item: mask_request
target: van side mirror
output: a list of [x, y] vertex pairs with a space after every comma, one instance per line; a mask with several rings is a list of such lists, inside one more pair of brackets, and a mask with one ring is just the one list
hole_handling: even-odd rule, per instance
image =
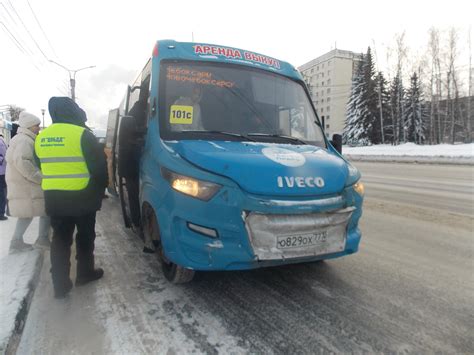
[[341, 154], [342, 154], [342, 135], [338, 134], [334, 134], [331, 141], [330, 142], [337, 151]]

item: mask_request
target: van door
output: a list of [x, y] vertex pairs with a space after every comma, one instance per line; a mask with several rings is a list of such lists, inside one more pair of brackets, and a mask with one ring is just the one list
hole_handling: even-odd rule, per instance
[[139, 171], [141, 154], [144, 143], [144, 139], [147, 128], [147, 119], [148, 111], [150, 75], [146, 75], [143, 79], [140, 86], [128, 87], [127, 97], [129, 101], [126, 107], [127, 114], [121, 117], [120, 121], [118, 137], [118, 157], [117, 161], [118, 181], [118, 186], [125, 226], [139, 229], [141, 220], [139, 193]]

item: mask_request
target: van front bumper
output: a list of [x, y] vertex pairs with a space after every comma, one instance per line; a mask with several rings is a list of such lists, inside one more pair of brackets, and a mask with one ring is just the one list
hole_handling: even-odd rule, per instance
[[[205, 202], [192, 198], [172, 190], [167, 193], [158, 212], [160, 223], [161, 238], [168, 258], [173, 262], [184, 267], [196, 270], [239, 270], [304, 262], [335, 258], [357, 252], [361, 236], [357, 223], [361, 215], [362, 197], [351, 191], [345, 191], [340, 195], [308, 200], [281, 200], [267, 199], [242, 193], [240, 189], [224, 187], [212, 200]], [[315, 243], [308, 248], [308, 245], [301, 247], [277, 248], [277, 242], [284, 236], [305, 240], [316, 238], [322, 239], [325, 231], [325, 238], [331, 237], [331, 244]], [[215, 231], [216, 237], [211, 237], [214, 233], [207, 230]]]

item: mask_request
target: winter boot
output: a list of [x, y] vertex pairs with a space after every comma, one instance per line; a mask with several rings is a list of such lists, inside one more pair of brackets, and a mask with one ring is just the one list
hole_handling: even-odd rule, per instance
[[27, 251], [29, 251], [33, 250], [33, 247], [29, 244], [25, 243], [22, 239], [15, 239], [10, 242], [9, 252], [11, 253]]
[[69, 279], [68, 278], [65, 282], [57, 284], [54, 285], [54, 297], [57, 299], [62, 299], [66, 297], [70, 291], [72, 289], [73, 285], [72, 281]]
[[34, 244], [35, 249], [36, 248], [43, 249], [49, 249], [51, 244], [50, 241], [47, 236], [43, 237], [39, 237]]
[[93, 250], [85, 250], [78, 248], [78, 254], [76, 255], [77, 265], [77, 275], [75, 285], [80, 286], [99, 279], [103, 277], [104, 272], [102, 268], [95, 268], [95, 259], [93, 254]]
[[98, 268], [90, 271], [84, 274], [79, 274], [77, 275], [75, 285], [77, 286], [81, 286], [93, 281], [97, 280], [103, 277], [104, 273], [103, 269], [102, 268]]

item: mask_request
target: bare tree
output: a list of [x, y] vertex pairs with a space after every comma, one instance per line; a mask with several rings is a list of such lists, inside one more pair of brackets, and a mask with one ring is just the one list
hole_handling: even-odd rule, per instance
[[[408, 49], [405, 42], [405, 31], [400, 34], [396, 34], [396, 42], [397, 64], [397, 68], [396, 72], [401, 81], [403, 77], [403, 65], [406, 59], [407, 55]], [[395, 118], [396, 120], [394, 129], [395, 133], [395, 144], [399, 144], [401, 139], [400, 134], [401, 132], [403, 135], [403, 142], [406, 142], [406, 132], [404, 128], [403, 118], [404, 116], [404, 105], [401, 101], [403, 98], [403, 93], [399, 92], [397, 96], [397, 106], [401, 108], [401, 110]], [[400, 85], [400, 91], [403, 85]]]
[[439, 30], [433, 27], [429, 31], [429, 49], [431, 64], [430, 93], [430, 102], [429, 125], [429, 144], [439, 143], [439, 135], [436, 128], [437, 126], [439, 130], [439, 108], [440, 92], [437, 90], [441, 87], [438, 85], [439, 79], [438, 75], [439, 71]]
[[471, 28], [469, 28], [468, 36], [469, 52], [469, 65], [468, 70], [469, 68], [468, 83], [468, 98], [467, 109], [466, 130], [466, 138], [465, 142], [467, 143], [471, 143], [472, 141], [472, 137], [471, 116], [471, 98], [472, 92], [471, 88], [472, 86], [472, 82], [471, 53], [472, 55], [471, 48]]
[[[448, 136], [449, 141], [452, 145], [455, 140], [455, 128], [456, 120], [459, 110], [459, 93], [457, 76], [456, 63], [458, 48], [457, 50], [458, 33], [455, 28], [450, 28], [448, 38], [448, 57], [446, 78], [447, 96], [446, 108], [447, 110], [446, 120], [444, 128], [445, 137]], [[449, 135], [448, 132], [448, 127], [449, 129]], [[454, 100], [452, 97], [453, 94]]]
[[14, 105], [10, 105], [8, 108], [8, 112], [10, 116], [10, 120], [13, 122], [18, 120], [19, 118], [20, 113], [26, 109], [19, 107], [18, 107]]

